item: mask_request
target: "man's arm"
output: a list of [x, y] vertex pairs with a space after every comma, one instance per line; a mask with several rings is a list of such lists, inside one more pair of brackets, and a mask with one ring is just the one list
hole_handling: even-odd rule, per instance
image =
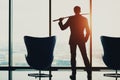
[[90, 30], [87, 19], [86, 18], [85, 24], [86, 34], [85, 38], [85, 42], [87, 42], [90, 35]]
[[59, 23], [58, 23], [61, 29], [61, 30], [65, 30], [69, 25], [69, 18], [67, 21], [63, 26], [62, 20], [63, 22], [63, 18], [60, 18], [59, 21]]

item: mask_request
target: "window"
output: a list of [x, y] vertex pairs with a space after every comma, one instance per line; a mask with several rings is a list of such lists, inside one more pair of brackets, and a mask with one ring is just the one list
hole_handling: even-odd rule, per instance
[[9, 14], [8, 10], [9, 11], [8, 3], [10, 3], [6, 0], [0, 0], [0, 66], [8, 66], [8, 55], [9, 57], [8, 52], [8, 21], [9, 17], [8, 12]]
[[32, 1], [28, 0], [14, 0], [13, 3], [13, 31], [13, 58], [12, 57], [13, 61], [13, 66], [28, 66], [25, 59], [25, 54], [27, 54], [25, 44], [23, 38], [26, 35], [40, 37], [45, 36], [49, 36], [49, 1], [44, 0], [40, 1], [42, 0], [35, 0], [37, 1], [31, 0]]
[[[49, 0], [48, 1], [44, 0], [35, 0], [37, 1], [31, 0], [10, 0], [12, 3], [12, 20], [13, 20], [11, 28], [12, 30], [11, 34], [12, 36], [12, 42], [11, 55], [9, 55], [9, 5], [9, 1], [5, 0], [0, 0], [0, 67], [9, 67], [9, 59], [7, 58], [11, 57], [12, 61], [11, 62], [13, 63], [11, 67], [23, 67], [28, 66], [25, 59], [25, 54], [27, 54], [26, 49], [23, 38], [26, 35], [37, 36], [35, 37], [42, 36], [49, 36], [49, 9]], [[103, 52], [102, 46], [100, 40], [100, 35], [116, 36], [120, 36], [119, 29], [120, 31], [120, 26], [119, 22], [120, 16], [119, 17], [120, 11], [120, 7], [119, 5], [120, 1], [116, 0], [112, 1], [113, 0], [101, 0], [97, 1], [93, 0], [93, 10], [92, 17], [93, 21], [92, 34], [92, 67], [105, 67], [105, 63], [104, 65], [102, 58]], [[82, 13], [90, 13], [90, 1], [88, 0], [71, 0], [73, 1], [67, 0], [52, 0], [51, 11], [51, 23], [52, 29], [51, 31], [52, 35], [56, 35], [57, 36], [57, 40], [54, 53], [54, 59], [53, 66], [58, 67], [70, 67], [70, 53], [68, 41], [69, 41], [69, 36], [70, 34], [69, 29], [62, 31], [60, 29], [57, 22], [53, 22], [52, 20], [62, 17], [73, 15], [73, 7], [79, 4], [82, 9]], [[84, 65], [79, 49], [77, 49], [77, 67], [81, 66], [84, 67]], [[90, 41], [88, 41], [86, 45], [87, 46], [88, 56], [89, 58], [90, 48]], [[83, 15], [86, 16], [90, 24], [90, 15]], [[7, 70], [6, 72], [2, 71], [4, 72], [0, 72], [0, 74], [8, 74]], [[66, 18], [65, 21], [67, 20]]]
[[[57, 66], [61, 66], [68, 67], [72, 66], [70, 64], [70, 54], [69, 43], [69, 39], [70, 33], [69, 28], [63, 31], [61, 31], [58, 25], [58, 24], [57, 20], [56, 22], [52, 22], [52, 34], [57, 36], [57, 39], [56, 46], [54, 54], [55, 56], [54, 65]], [[81, 7], [82, 11], [81, 13], [88, 13], [88, 15], [84, 15], [86, 18], [87, 16], [88, 21], [90, 20], [89, 17], [90, 19], [89, 12], [90, 14], [89, 6], [90, 2], [89, 4], [89, 0], [71, 0], [73, 1], [65, 0], [52, 0], [52, 20], [59, 19], [61, 17], [71, 16], [75, 14], [74, 13], [73, 8], [78, 5], [79, 6]], [[84, 66], [84, 64], [82, 60], [81, 53], [80, 55], [80, 51], [81, 50], [77, 49], [77, 64], [78, 68], [80, 66]], [[88, 58], [89, 56], [89, 43], [90, 43], [88, 40], [87, 46], [88, 54]], [[69, 18], [67, 18], [63, 21], [65, 21]]]
[[92, 41], [93, 49], [92, 47], [93, 51], [92, 49], [93, 53], [92, 51], [93, 57], [92, 55], [93, 59], [93, 67], [105, 67], [105, 63], [104, 65], [102, 58], [103, 54], [102, 44], [101, 46], [100, 37], [101, 35], [114, 36], [120, 37], [120, 21], [119, 23], [120, 19], [120, 15], [119, 17], [120, 11], [120, 7], [119, 3], [120, 1], [116, 0], [112, 1], [113, 0], [102, 0], [98, 1], [94, 0], [93, 3], [93, 21], [92, 34], [93, 32], [92, 37], [93, 37]]

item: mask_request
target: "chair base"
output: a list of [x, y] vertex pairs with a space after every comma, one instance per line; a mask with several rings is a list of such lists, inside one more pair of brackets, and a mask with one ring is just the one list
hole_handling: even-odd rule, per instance
[[120, 77], [120, 74], [116, 73], [118, 74], [112, 73], [108, 73], [110, 74], [104, 74], [104, 76], [111, 77]]
[[50, 74], [46, 74], [42, 73], [38, 74], [40, 73], [30, 73], [32, 74], [28, 74], [28, 76], [37, 78], [38, 77], [52, 77], [52, 75]]
[[117, 79], [115, 80], [117, 80], [118, 77], [119, 79], [120, 75], [120, 74], [116, 73], [118, 74], [112, 73], [108, 73], [110, 74], [104, 74], [104, 76], [109, 77], [113, 77]]

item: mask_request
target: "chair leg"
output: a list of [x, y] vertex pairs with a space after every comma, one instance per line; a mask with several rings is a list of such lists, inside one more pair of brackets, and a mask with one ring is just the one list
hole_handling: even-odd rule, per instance
[[41, 73], [41, 70], [39, 70], [39, 73], [28, 74], [28, 76], [29, 76], [37, 78], [39, 77], [39, 80], [42, 80], [41, 76], [42, 77], [49, 77], [49, 80], [51, 80], [52, 74], [51, 73], [51, 69], [49, 69], [49, 74], [47, 74]]
[[120, 79], [120, 75], [116, 69], [115, 71], [117, 72], [113, 73], [104, 74], [104, 76], [109, 77], [114, 77], [115, 79], [116, 80], [117, 80], [118, 76]]

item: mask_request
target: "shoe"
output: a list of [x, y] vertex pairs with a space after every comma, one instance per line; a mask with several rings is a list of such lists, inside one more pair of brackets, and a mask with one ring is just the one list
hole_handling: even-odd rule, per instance
[[72, 75], [70, 75], [70, 79], [72, 80], [76, 80], [75, 74], [74, 76]]
[[72, 75], [70, 75], [70, 79], [72, 80]]
[[91, 80], [91, 75], [89, 73], [87, 76], [88, 80]]

